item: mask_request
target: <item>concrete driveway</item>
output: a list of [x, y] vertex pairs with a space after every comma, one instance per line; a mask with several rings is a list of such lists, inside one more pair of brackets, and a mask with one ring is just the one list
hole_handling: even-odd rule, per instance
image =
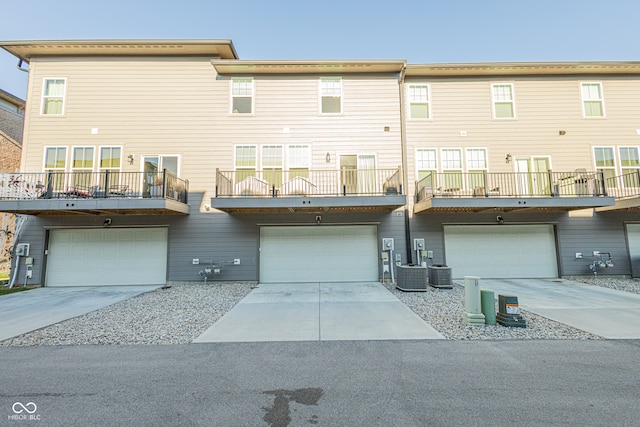
[[300, 341], [357, 340], [439, 339], [445, 338], [414, 313], [378, 282], [361, 283], [341, 283], [261, 284], [224, 316], [193, 342], [199, 343], [214, 342]]
[[605, 338], [614, 339], [640, 339], [640, 295], [562, 279], [480, 279], [481, 288], [494, 290], [497, 299], [498, 294], [513, 295], [517, 296], [519, 304], [522, 308], [539, 315], [560, 322]]
[[76, 317], [152, 290], [159, 288], [161, 286], [109, 286], [107, 287], [91, 287], [39, 288], [0, 297], [0, 341], [4, 340], [72, 318]]

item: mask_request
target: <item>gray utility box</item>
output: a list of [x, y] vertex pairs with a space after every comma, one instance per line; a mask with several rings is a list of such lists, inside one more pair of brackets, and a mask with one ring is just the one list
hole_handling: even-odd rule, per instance
[[426, 291], [427, 287], [427, 269], [428, 268], [416, 265], [402, 265], [397, 267], [397, 282], [396, 287], [403, 291]]
[[452, 275], [451, 268], [444, 265], [432, 265], [428, 267], [428, 280], [429, 284], [433, 287], [442, 288], [452, 288]]

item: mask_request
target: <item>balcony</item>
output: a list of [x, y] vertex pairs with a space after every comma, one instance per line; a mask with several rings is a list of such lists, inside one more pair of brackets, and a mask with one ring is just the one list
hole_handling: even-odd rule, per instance
[[571, 210], [609, 206], [614, 205], [614, 198], [608, 195], [602, 172], [577, 171], [573, 172], [539, 172], [521, 173], [517, 172], [497, 173], [489, 173], [484, 171], [465, 173], [453, 171], [442, 173], [430, 173], [416, 183], [416, 203], [414, 207], [414, 213], [434, 211], [471, 211], [496, 210], [509, 211], [531, 209], [562, 210]]
[[403, 192], [401, 167], [396, 169], [364, 169], [318, 170], [301, 169], [293, 170], [247, 170], [225, 171], [216, 170], [216, 190], [215, 197], [211, 199], [211, 207], [228, 212], [317, 212], [340, 211], [390, 211], [406, 204], [406, 197]]
[[616, 205], [597, 208], [597, 211], [617, 210], [628, 209], [640, 209], [640, 170], [635, 170], [618, 176], [610, 177], [605, 178], [605, 184], [608, 195], [614, 197]]
[[0, 174], [0, 211], [28, 215], [103, 214], [189, 214], [189, 207], [187, 203], [188, 182], [165, 170], [160, 172], [120, 172], [116, 171], [94, 172], [60, 172]]

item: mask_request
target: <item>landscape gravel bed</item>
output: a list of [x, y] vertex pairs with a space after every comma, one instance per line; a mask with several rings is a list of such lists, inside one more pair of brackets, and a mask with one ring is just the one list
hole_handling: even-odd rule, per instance
[[[174, 284], [170, 289], [158, 289], [69, 320], [1, 342], [1, 346], [13, 346], [106, 344], [159, 344], [163, 345], [189, 343], [199, 336], [250, 292], [255, 283], [239, 282], [214, 282], [209, 284], [195, 283]], [[601, 339], [599, 337], [523, 310], [522, 314], [527, 324], [526, 328], [495, 326], [470, 326], [463, 322], [464, 302], [464, 287], [456, 283], [452, 289], [437, 289], [429, 287], [426, 292], [404, 292], [397, 290], [393, 284], [387, 283], [386, 288], [413, 311], [447, 338], [453, 340], [532, 339]], [[640, 281], [608, 277], [574, 279], [590, 284], [640, 294]]]
[[67, 345], [96, 344], [175, 344], [190, 343], [226, 313], [251, 291], [253, 284], [246, 282], [211, 282], [207, 284], [198, 283], [176, 284], [167, 289], [158, 289], [66, 321], [1, 342], [2, 346]]
[[526, 322], [526, 328], [518, 327], [507, 327], [500, 325], [468, 325], [463, 321], [465, 292], [462, 285], [455, 283], [451, 289], [438, 289], [427, 286], [427, 292], [405, 292], [398, 290], [391, 284], [387, 284], [387, 288], [401, 301], [420, 317], [428, 323], [448, 339], [455, 340], [536, 339], [600, 339], [600, 337], [521, 309], [521, 314]]

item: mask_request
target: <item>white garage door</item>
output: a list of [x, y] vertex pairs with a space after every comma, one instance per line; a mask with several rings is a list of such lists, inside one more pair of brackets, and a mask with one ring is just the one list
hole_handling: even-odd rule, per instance
[[286, 227], [270, 226], [261, 228], [260, 237], [260, 281], [265, 283], [284, 282], [333, 282], [378, 281], [377, 262], [378, 258], [377, 231], [375, 226], [292, 226]]
[[460, 279], [466, 275], [477, 276], [484, 278], [554, 278], [558, 277], [556, 249], [553, 225], [534, 225], [458, 226], [444, 226], [446, 261], [447, 265], [452, 268], [452, 276]]
[[627, 224], [627, 237], [629, 248], [630, 262], [631, 260], [632, 277], [640, 277], [640, 224]]
[[46, 272], [46, 286], [89, 286], [165, 284], [167, 263], [167, 228], [105, 228], [95, 229], [51, 230], [49, 241]]

